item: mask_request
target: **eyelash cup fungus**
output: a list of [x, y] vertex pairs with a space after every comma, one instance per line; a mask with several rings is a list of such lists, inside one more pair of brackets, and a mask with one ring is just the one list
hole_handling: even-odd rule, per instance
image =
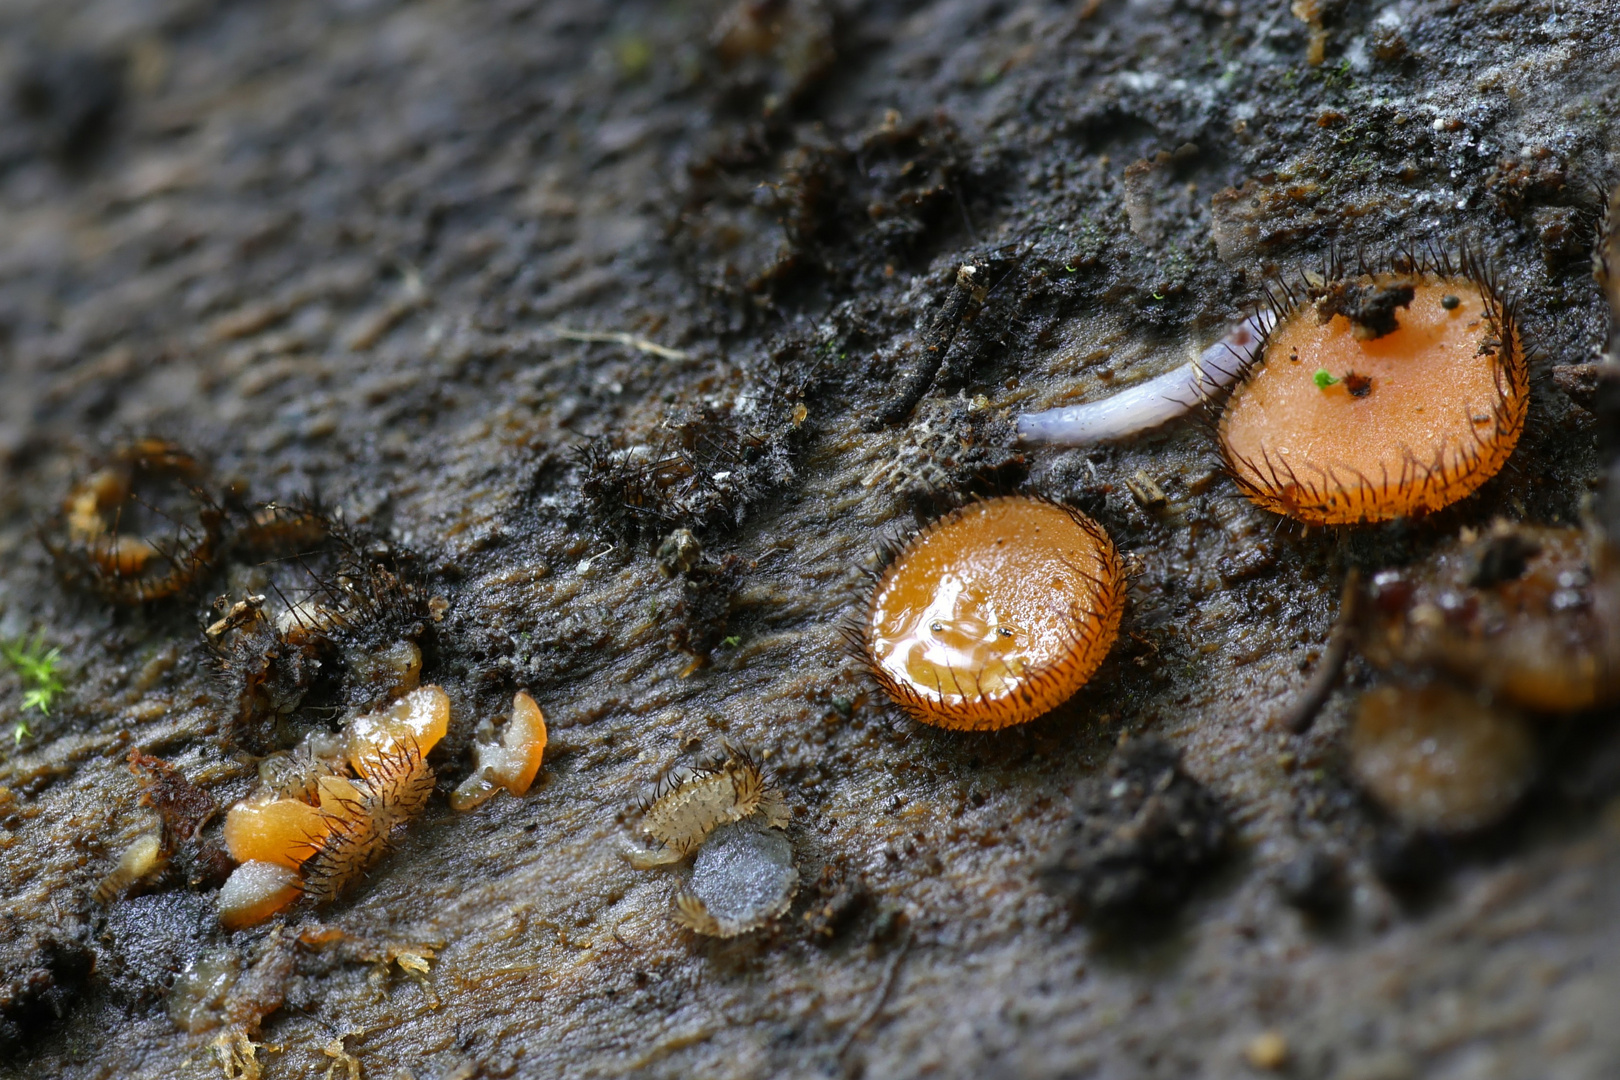
[[1092, 677], [1115, 641], [1124, 606], [1126, 577], [1120, 555], [1104, 529], [1081, 512], [1044, 499], [1016, 496], [969, 503], [934, 522], [909, 542], [877, 580], [861, 632], [864, 661], [891, 698], [918, 721], [959, 730], [993, 730], [1033, 720], [1069, 698]]
[[1504, 466], [1525, 427], [1530, 385], [1523, 347], [1512, 313], [1476, 266], [1466, 260], [1462, 269], [1443, 264], [1404, 272], [1364, 273], [1310, 289], [1305, 299], [1280, 312], [1259, 359], [1228, 401], [1217, 425], [1222, 454], [1238, 486], [1257, 505], [1313, 526], [1378, 522], [1437, 511], [1473, 493]]

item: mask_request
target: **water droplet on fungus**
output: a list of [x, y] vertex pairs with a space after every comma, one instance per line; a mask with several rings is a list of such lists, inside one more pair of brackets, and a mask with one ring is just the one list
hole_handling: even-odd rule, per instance
[[1520, 798], [1535, 774], [1536, 750], [1525, 721], [1515, 713], [1481, 703], [1477, 697], [1442, 683], [1419, 688], [1383, 686], [1361, 695], [1350, 739], [1351, 765], [1356, 779], [1382, 807], [1408, 826], [1443, 833], [1460, 833], [1482, 828], [1502, 818]]
[[[1435, 511], [1469, 495], [1497, 473], [1511, 454], [1525, 426], [1529, 392], [1527, 366], [1513, 314], [1489, 283], [1487, 274], [1470, 260], [1460, 269], [1434, 259], [1430, 266], [1407, 273], [1366, 273], [1309, 290], [1311, 300], [1281, 312], [1259, 362], [1229, 400], [1219, 420], [1220, 444], [1229, 469], [1241, 489], [1259, 506], [1310, 524], [1346, 524], [1381, 521]], [[1299, 364], [1265, 361], [1299, 356]]]
[[450, 798], [451, 807], [458, 811], [468, 811], [480, 805], [502, 788], [518, 797], [525, 795], [539, 769], [547, 740], [547, 732], [543, 714], [534, 699], [526, 692], [519, 692], [513, 699], [512, 711], [500, 743], [493, 742], [493, 730], [487, 738], [481, 737], [474, 747], [475, 764], [473, 773], [455, 789]]
[[792, 843], [785, 834], [756, 817], [718, 826], [703, 844], [694, 861], [691, 877], [674, 898], [674, 921], [698, 933], [723, 938], [734, 937], [757, 928], [786, 912], [799, 886]]
[[1102, 527], [1077, 510], [1034, 497], [1000, 497], [973, 503], [945, 515], [911, 540], [879, 578], [862, 632], [865, 661], [893, 700], [919, 721], [960, 730], [993, 730], [1034, 719], [1072, 696], [1096, 672], [1116, 638], [1125, 600], [1125, 573], [1118, 551]]

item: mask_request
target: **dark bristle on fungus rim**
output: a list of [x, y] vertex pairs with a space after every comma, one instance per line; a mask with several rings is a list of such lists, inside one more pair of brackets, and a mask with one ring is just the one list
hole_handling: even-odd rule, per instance
[[1081, 512], [1043, 498], [1005, 496], [974, 502], [946, 514], [909, 541], [878, 579], [861, 628], [863, 659], [890, 697], [918, 721], [957, 730], [993, 730], [1033, 720], [1072, 696], [1096, 672], [1116, 638], [1125, 600], [1125, 575], [1120, 555], [1104, 529]]
[[1437, 511], [1471, 494], [1503, 468], [1525, 427], [1529, 396], [1528, 368], [1512, 306], [1500, 296], [1488, 269], [1478, 257], [1430, 255], [1399, 257], [1383, 267], [1333, 268], [1324, 283], [1283, 291], [1275, 324], [1255, 365], [1228, 400], [1218, 421], [1219, 440], [1229, 471], [1246, 496], [1262, 507], [1314, 526], [1385, 521]]

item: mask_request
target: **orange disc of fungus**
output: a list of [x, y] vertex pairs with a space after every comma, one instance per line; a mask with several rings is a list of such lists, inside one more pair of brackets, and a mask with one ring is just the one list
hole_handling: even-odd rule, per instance
[[296, 870], [316, 849], [331, 829], [318, 807], [295, 799], [249, 799], [235, 805], [228, 810], [224, 830], [224, 841], [233, 859], [243, 863], [251, 861], [272, 863]]
[[1521, 342], [1510, 312], [1486, 283], [1448, 271], [1366, 274], [1311, 291], [1316, 300], [1281, 315], [1254, 370], [1234, 392], [1219, 419], [1222, 452], [1238, 485], [1259, 506], [1313, 525], [1376, 522], [1435, 511], [1468, 496], [1498, 472], [1509, 457], [1525, 425], [1530, 385]]
[[1094, 673], [1115, 641], [1124, 604], [1125, 578], [1119, 554], [1105, 531], [1081, 512], [1047, 501], [1025, 497], [1002, 497], [970, 504], [945, 515], [914, 538], [883, 573], [871, 601], [863, 633], [867, 663], [891, 697], [916, 719], [937, 726], [963, 730], [992, 730], [1032, 720], [1072, 696]]

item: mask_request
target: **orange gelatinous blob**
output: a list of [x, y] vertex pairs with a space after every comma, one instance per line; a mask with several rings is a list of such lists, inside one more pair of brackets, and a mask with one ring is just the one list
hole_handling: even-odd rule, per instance
[[864, 629], [865, 658], [891, 697], [919, 721], [960, 730], [992, 730], [1034, 719], [1073, 695], [1093, 674], [1115, 641], [1124, 605], [1125, 577], [1119, 554], [1104, 530], [1081, 512], [1047, 501], [1025, 497], [1001, 497], [973, 503], [947, 514], [913, 539], [882, 576], [871, 601]]
[[1360, 278], [1360, 288], [1412, 287], [1411, 302], [1393, 310], [1394, 326], [1381, 334], [1338, 313], [1324, 323], [1309, 305], [1283, 317], [1269, 337], [1261, 363], [1231, 397], [1218, 425], [1223, 453], [1237, 484], [1260, 506], [1310, 524], [1342, 524], [1380, 521], [1438, 510], [1474, 492], [1503, 467], [1524, 428], [1530, 387], [1519, 333], [1496, 295], [1476, 280], [1427, 274], [1377, 274]]
[[426, 685], [410, 692], [385, 710], [356, 718], [350, 726], [348, 760], [360, 776], [368, 777], [379, 770], [380, 759], [408, 750], [418, 757], [425, 757], [446, 733], [450, 709], [449, 698], [438, 685]]
[[251, 799], [233, 805], [227, 814], [224, 830], [225, 843], [232, 857], [242, 863], [253, 861], [275, 864], [295, 870], [318, 846], [329, 830], [320, 809], [295, 799]]
[[259, 923], [295, 902], [302, 893], [302, 884], [295, 870], [274, 863], [255, 861], [248, 861], [237, 867], [221, 888], [218, 899], [221, 921], [227, 929], [238, 929]]
[[329, 822], [333, 819], [353, 819], [363, 816], [366, 812], [365, 793], [353, 782], [342, 776], [323, 776], [316, 782], [321, 816]]
[[503, 753], [498, 761], [493, 763], [495, 778], [515, 796], [525, 795], [538, 772], [547, 742], [547, 731], [543, 714], [536, 702], [527, 692], [520, 692], [514, 697], [512, 713], [503, 736]]
[[450, 800], [453, 808], [462, 811], [473, 809], [503, 788], [515, 796], [525, 796], [539, 769], [547, 742], [547, 731], [543, 715], [538, 705], [526, 691], [514, 696], [511, 716], [505, 727], [501, 744], [481, 741], [474, 745], [475, 767], [472, 775], [455, 789]]

